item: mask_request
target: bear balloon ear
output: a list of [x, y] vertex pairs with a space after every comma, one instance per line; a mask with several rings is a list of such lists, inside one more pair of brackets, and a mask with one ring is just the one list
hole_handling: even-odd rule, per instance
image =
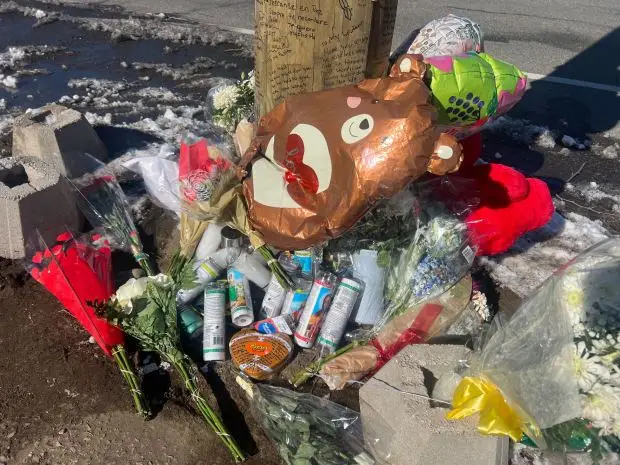
[[427, 170], [431, 173], [437, 175], [443, 175], [457, 171], [463, 159], [462, 147], [455, 137], [446, 133], [441, 133], [435, 143], [434, 152], [431, 157]]
[[405, 77], [409, 78], [414, 77], [423, 78], [426, 68], [422, 55], [416, 54], [404, 54], [395, 62], [390, 71], [390, 77]]

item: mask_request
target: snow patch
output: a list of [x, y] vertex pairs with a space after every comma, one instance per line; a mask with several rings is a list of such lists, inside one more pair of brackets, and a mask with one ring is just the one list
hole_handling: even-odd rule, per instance
[[610, 159], [614, 159], [618, 158], [618, 151], [620, 148], [619, 144], [615, 144], [609, 146], [602, 150], [600, 154], [603, 158]]
[[8, 88], [16, 89], [18, 80], [13, 76], [5, 76], [1, 74], [0, 75], [0, 84]]
[[524, 297], [528, 295], [559, 268], [583, 251], [595, 244], [607, 238], [609, 234], [599, 219], [594, 221], [586, 217], [575, 213], [569, 213], [564, 217], [556, 212], [548, 224], [521, 237], [507, 253], [494, 257], [483, 257], [480, 262], [490, 270], [491, 277], [503, 287], [508, 287], [519, 296]]
[[90, 112], [86, 112], [84, 116], [87, 120], [92, 126], [99, 125], [112, 125], [112, 113], [106, 113], [105, 115], [101, 116], [97, 114]]
[[500, 133], [506, 135], [515, 141], [524, 143], [529, 145], [534, 144], [541, 147], [550, 149], [556, 146], [555, 140], [556, 136], [548, 127], [531, 124], [528, 120], [520, 119], [515, 119], [505, 116], [501, 116], [486, 126], [490, 131]]
[[71, 79], [67, 85], [73, 89], [86, 89], [88, 92], [96, 94], [105, 94], [108, 96], [118, 97], [120, 92], [132, 87], [128, 83], [103, 79], [82, 78], [80, 79]]
[[132, 63], [132, 68], [139, 70], [146, 70], [155, 72], [161, 74], [162, 76], [171, 78], [174, 80], [180, 80], [189, 79], [197, 75], [210, 75], [209, 71], [216, 65], [216, 62], [212, 59], [208, 57], [199, 57], [191, 62], [183, 65], [180, 67], [174, 67], [166, 63], [146, 63], [138, 62]]
[[167, 88], [161, 87], [147, 87], [139, 90], [136, 94], [137, 96], [145, 98], [149, 98], [154, 100], [171, 102], [180, 100], [180, 98]]
[[595, 202], [603, 200], [610, 200], [616, 205], [620, 205], [620, 195], [616, 195], [608, 193], [602, 190], [604, 189], [608, 191], [614, 190], [609, 186], [605, 186], [602, 188], [595, 182], [591, 182], [589, 183], [576, 186], [576, 192], [582, 196], [589, 202]]

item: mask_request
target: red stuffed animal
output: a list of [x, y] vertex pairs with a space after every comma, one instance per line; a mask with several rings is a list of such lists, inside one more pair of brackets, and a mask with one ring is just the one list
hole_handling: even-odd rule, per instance
[[500, 164], [486, 164], [474, 165], [482, 151], [482, 136], [478, 133], [462, 141], [464, 159], [457, 175], [474, 179], [479, 190], [480, 205], [466, 217], [470, 234], [478, 247], [477, 255], [482, 256], [499, 254], [508, 250], [520, 236], [545, 225], [552, 217], [554, 210], [552, 198], [547, 185], [539, 179], [528, 178], [513, 168]]

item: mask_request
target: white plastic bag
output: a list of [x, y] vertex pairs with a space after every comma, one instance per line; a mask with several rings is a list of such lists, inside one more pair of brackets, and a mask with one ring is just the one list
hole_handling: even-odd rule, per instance
[[123, 166], [143, 177], [146, 189], [156, 204], [173, 212], [178, 216], [180, 212], [179, 185], [179, 177], [178, 162], [159, 157], [137, 157], [125, 162]]

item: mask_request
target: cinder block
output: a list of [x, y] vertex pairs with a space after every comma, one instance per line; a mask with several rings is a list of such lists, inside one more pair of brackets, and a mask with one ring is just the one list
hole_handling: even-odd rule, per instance
[[107, 161], [107, 150], [90, 124], [80, 112], [55, 104], [51, 104], [28, 113], [17, 119], [14, 123], [12, 157], [37, 157], [52, 165], [60, 173], [70, 178], [79, 177], [89, 170], [80, 161], [84, 159], [80, 154], [87, 153], [103, 161]]
[[25, 257], [30, 247], [37, 247], [38, 243], [37, 229], [47, 243], [53, 243], [57, 235], [68, 228], [72, 230], [79, 230], [80, 222], [80, 215], [66, 181], [49, 165], [36, 158], [29, 157], [20, 159], [12, 158], [4, 158], [0, 160], [0, 257], [19, 259]]
[[480, 435], [477, 431], [475, 418], [454, 421], [445, 419], [446, 407], [437, 407], [429, 398], [437, 378], [452, 372], [459, 361], [467, 355], [467, 349], [463, 346], [417, 344], [406, 347], [360, 389], [360, 408], [366, 440], [375, 441], [377, 451], [383, 455], [389, 454], [388, 464], [393, 465], [508, 465], [509, 441], [506, 437]]

